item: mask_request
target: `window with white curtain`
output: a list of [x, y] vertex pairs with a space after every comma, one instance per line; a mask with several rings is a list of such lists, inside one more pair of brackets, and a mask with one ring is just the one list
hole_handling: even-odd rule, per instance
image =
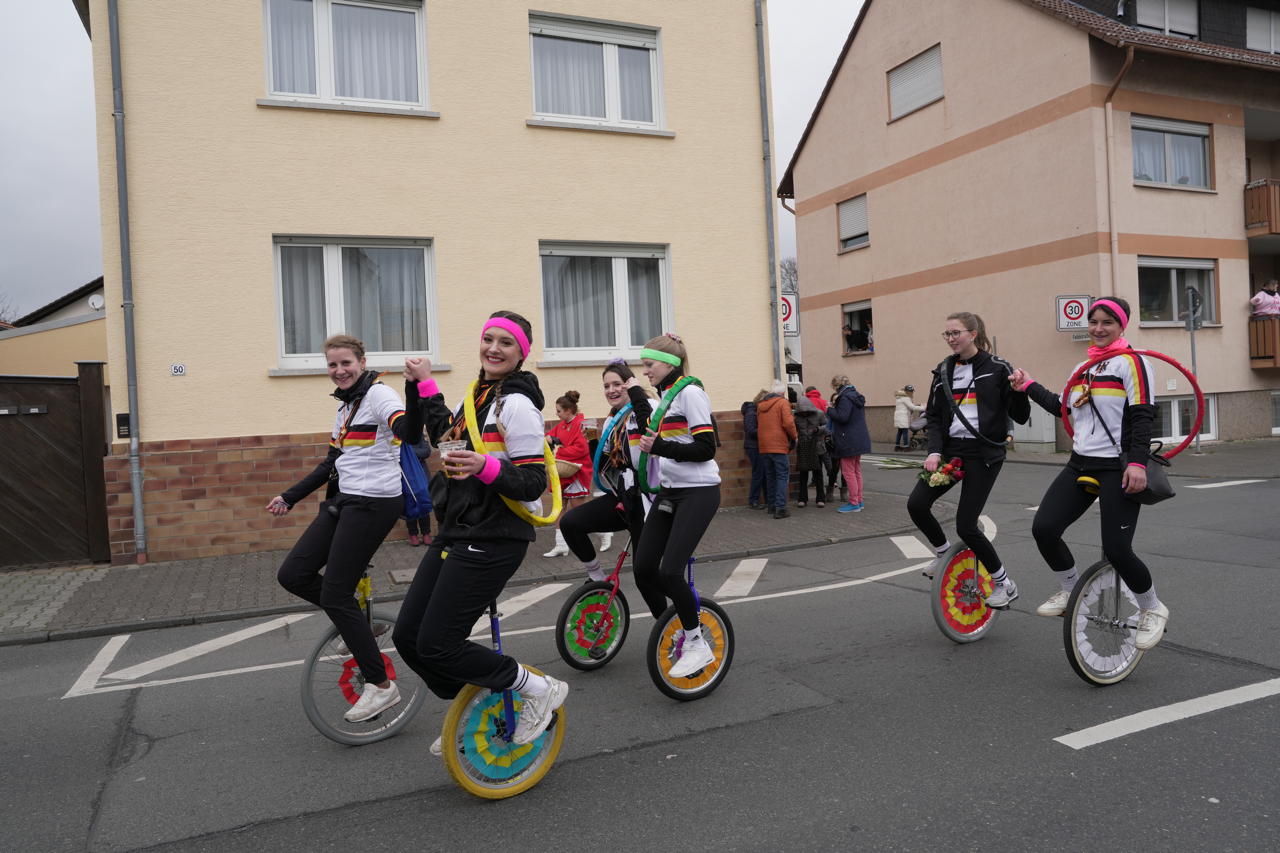
[[[1216, 263], [1213, 259], [1169, 258], [1140, 256], [1138, 260], [1139, 318], [1143, 326], [1178, 326], [1185, 325], [1188, 314], [1198, 293], [1200, 318], [1203, 323], [1214, 324], [1218, 322], [1216, 311], [1215, 275]], [[1195, 294], [1189, 293], [1187, 288], [1194, 288]]]
[[266, 0], [269, 92], [274, 96], [324, 102], [425, 107], [425, 37], [422, 0]]
[[1246, 45], [1248, 49], [1271, 53], [1280, 53], [1280, 12], [1271, 11], [1247, 6], [1246, 33]]
[[843, 251], [869, 244], [869, 234], [867, 210], [867, 196], [864, 194], [837, 204], [839, 235], [839, 249]]
[[[1155, 401], [1156, 415], [1152, 430], [1152, 438], [1163, 442], [1168, 450], [1188, 436], [1192, 430], [1198, 409], [1195, 396], [1169, 397], [1157, 397]], [[1204, 393], [1205, 409], [1199, 432], [1201, 440], [1213, 440], [1217, 439], [1216, 426], [1216, 395]]]
[[282, 236], [275, 238], [276, 277], [280, 323], [280, 354], [283, 367], [323, 367], [322, 343], [328, 336], [340, 333], [353, 335], [363, 341], [371, 359], [380, 354], [388, 364], [405, 354], [431, 354], [434, 341], [434, 299], [431, 278], [430, 240], [337, 240]]
[[1171, 35], [1192, 38], [1197, 37], [1199, 32], [1198, 21], [1198, 0], [1135, 0], [1135, 19], [1138, 26]]
[[888, 81], [891, 121], [906, 115], [943, 98], [944, 94], [943, 85], [941, 47], [939, 43], [890, 70], [887, 75]]
[[530, 15], [534, 113], [541, 118], [641, 127], [658, 127], [661, 123], [660, 77], [657, 33], [655, 29], [544, 15]]
[[1131, 117], [1134, 181], [1144, 183], [1183, 187], [1210, 188], [1209, 154], [1210, 125], [1135, 115]]
[[624, 355], [636, 358], [642, 345], [671, 327], [671, 296], [668, 282], [666, 246], [625, 244], [577, 244], [544, 242], [540, 245], [545, 346], [547, 357], [566, 356], [576, 359]]

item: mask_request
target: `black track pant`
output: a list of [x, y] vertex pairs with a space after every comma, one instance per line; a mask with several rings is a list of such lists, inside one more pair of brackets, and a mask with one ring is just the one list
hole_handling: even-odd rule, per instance
[[646, 519], [633, 558], [634, 575], [639, 589], [654, 617], [658, 618], [665, 609], [668, 597], [677, 609], [683, 629], [691, 630], [699, 625], [696, 602], [685, 577], [686, 564], [714, 518], [720, 504], [720, 486], [714, 486], [662, 489]]
[[597, 554], [588, 534], [593, 533], [630, 531], [634, 541], [638, 541], [639, 524], [630, 524], [616, 497], [606, 494], [571, 509], [561, 517], [560, 530], [571, 552], [583, 563], [588, 563], [595, 559]]
[[353, 655], [366, 681], [376, 684], [388, 680], [382, 658], [365, 616], [354, 598], [356, 587], [370, 560], [403, 511], [403, 497], [381, 498], [339, 493], [333, 500], [322, 502], [320, 512], [295, 544], [278, 571], [278, 581], [286, 590], [324, 609]]
[[[1004, 462], [1002, 461], [987, 466], [981, 457], [956, 454], [944, 454], [943, 464], [955, 455], [963, 459], [963, 477], [959, 482], [961, 493], [956, 514], [956, 530], [959, 537], [974, 553], [981, 563], [993, 574], [1003, 566], [1001, 560], [993, 546], [983, 533], [979, 518]], [[948, 539], [931, 511], [932, 504], [958, 484], [954, 482], [948, 486], [931, 487], [923, 480], [918, 480], [908, 499], [908, 510], [913, 522], [934, 548], [942, 546]]]
[[521, 564], [530, 543], [513, 540], [441, 542], [437, 539], [424, 555], [399, 612], [393, 634], [394, 643], [403, 660], [422, 678], [430, 690], [441, 699], [452, 700], [467, 683], [499, 691], [512, 685], [518, 672], [516, 660], [468, 639], [476, 623]]
[[1067, 572], [1075, 566], [1074, 557], [1062, 537], [1066, 529], [1083, 515], [1096, 498], [1100, 500], [1101, 534], [1103, 555], [1117, 571], [1132, 593], [1141, 594], [1151, 589], [1152, 581], [1148, 567], [1133, 551], [1132, 544], [1141, 505], [1125, 497], [1121, 484], [1122, 470], [1091, 471], [1087, 474], [1099, 480], [1099, 495], [1090, 495], [1077, 485], [1076, 479], [1082, 473], [1069, 466], [1061, 470], [1042, 499], [1033, 521], [1032, 532], [1042, 557], [1054, 572]]

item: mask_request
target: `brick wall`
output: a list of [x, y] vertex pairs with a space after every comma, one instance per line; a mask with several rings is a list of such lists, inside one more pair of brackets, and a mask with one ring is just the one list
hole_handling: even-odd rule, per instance
[[[314, 515], [321, 495], [318, 491], [283, 518], [271, 517], [264, 508], [268, 500], [302, 478], [326, 454], [328, 433], [145, 442], [140, 446], [149, 560], [155, 562], [290, 548]], [[118, 444], [104, 461], [112, 563], [132, 563], [136, 556], [127, 446]], [[744, 453], [741, 413], [734, 411], [715, 414], [722, 445], [717, 455], [722, 477], [722, 506], [745, 505], [751, 472]], [[397, 524], [389, 539], [404, 538], [405, 527]]]

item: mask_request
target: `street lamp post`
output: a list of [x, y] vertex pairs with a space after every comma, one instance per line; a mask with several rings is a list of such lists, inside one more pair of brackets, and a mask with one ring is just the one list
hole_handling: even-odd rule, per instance
[[[1202, 302], [1199, 292], [1194, 286], [1187, 286], [1188, 309], [1186, 319], [1186, 327], [1189, 333], [1190, 342], [1191, 368], [1192, 374], [1198, 377], [1196, 344], [1195, 339], [1195, 331], [1202, 326], [1201, 316]], [[1196, 455], [1201, 455], [1200, 438], [1200, 431], [1197, 430], [1194, 441]]]

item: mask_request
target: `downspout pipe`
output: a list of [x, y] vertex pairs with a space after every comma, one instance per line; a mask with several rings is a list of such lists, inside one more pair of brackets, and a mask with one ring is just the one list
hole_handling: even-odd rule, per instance
[[770, 114], [768, 96], [767, 64], [763, 10], [763, 0], [754, 0], [762, 144], [763, 180], [771, 321], [771, 339], [775, 381], [785, 377], [782, 355], [779, 326], [779, 300], [776, 253], [773, 182], [772, 171], [772, 144], [770, 134]]
[[147, 563], [147, 540], [143, 500], [144, 494], [140, 455], [136, 347], [127, 179], [125, 135], [118, 4], [118, 0], [108, 0], [109, 37], [112, 79], [118, 219], [122, 285], [122, 294], [128, 398], [129, 450], [130, 485], [133, 507], [135, 558], [138, 564]]
[[1110, 279], [1108, 296], [1115, 296], [1118, 288], [1119, 262], [1118, 228], [1116, 223], [1115, 194], [1113, 169], [1114, 155], [1114, 126], [1112, 101], [1123, 79], [1129, 70], [1134, 60], [1134, 45], [1128, 45], [1126, 51], [1125, 60], [1104, 101], [1106, 166], [1106, 179], [1110, 256]]

